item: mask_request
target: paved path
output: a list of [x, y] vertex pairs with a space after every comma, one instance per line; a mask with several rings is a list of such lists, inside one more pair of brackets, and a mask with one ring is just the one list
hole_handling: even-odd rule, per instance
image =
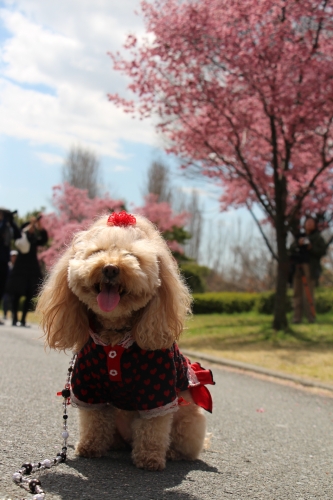
[[[210, 450], [202, 454], [201, 459], [193, 463], [184, 462], [168, 463], [166, 470], [159, 473], [141, 471], [132, 466], [128, 452], [110, 453], [106, 458], [91, 460], [74, 457], [73, 445], [77, 438], [77, 410], [70, 408], [69, 417], [70, 445], [69, 460], [41, 477], [47, 500], [208, 500], [212, 499], [245, 500], [292, 500], [333, 499], [332, 473], [333, 469], [333, 399], [307, 391], [215, 367], [214, 374], [217, 385], [212, 389], [215, 407], [213, 415], [208, 417], [208, 428], [212, 434]], [[62, 354], [44, 352], [37, 329], [16, 328], [0, 326], [0, 499], [18, 499], [26, 495], [11, 482], [11, 477], [24, 461], [35, 461], [55, 456], [61, 445], [62, 408], [60, 399], [54, 395], [63, 385], [70, 357]]]

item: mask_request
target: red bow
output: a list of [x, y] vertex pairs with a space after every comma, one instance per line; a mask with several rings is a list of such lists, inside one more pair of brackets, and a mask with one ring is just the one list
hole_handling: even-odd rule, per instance
[[136, 223], [136, 218], [132, 215], [124, 211], [122, 211], [118, 213], [115, 212], [110, 215], [107, 221], [107, 225], [112, 226], [120, 226], [124, 227], [126, 226], [135, 225]]

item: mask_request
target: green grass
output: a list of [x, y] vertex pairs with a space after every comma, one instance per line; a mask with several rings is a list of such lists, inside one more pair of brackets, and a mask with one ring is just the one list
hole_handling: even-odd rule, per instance
[[225, 314], [196, 315], [188, 321], [187, 328], [179, 344], [184, 348], [196, 350], [227, 358], [245, 362], [297, 375], [333, 383], [333, 313], [318, 315], [316, 324], [307, 324], [306, 319], [303, 325], [291, 325], [289, 332], [275, 332], [272, 328], [272, 317], [253, 312], [229, 315]]

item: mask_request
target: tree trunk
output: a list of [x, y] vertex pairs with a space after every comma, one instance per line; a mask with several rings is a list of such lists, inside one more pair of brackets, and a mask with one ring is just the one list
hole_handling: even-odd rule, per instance
[[289, 262], [286, 245], [283, 252], [279, 253], [279, 257], [277, 274], [276, 283], [276, 289], [274, 311], [274, 315], [273, 326], [274, 330], [284, 330], [288, 327], [287, 312], [287, 292], [288, 280]]
[[287, 289], [288, 283], [289, 259], [287, 249], [287, 235], [284, 226], [284, 220], [283, 220], [276, 224], [277, 249], [278, 251], [278, 265], [276, 287], [276, 292], [274, 310], [273, 328], [276, 330], [284, 330], [288, 327], [287, 312]]
[[[288, 279], [289, 261], [287, 249], [286, 210], [287, 206], [287, 181], [284, 173], [289, 167], [287, 159], [283, 165], [279, 165], [278, 145], [276, 123], [275, 117], [271, 114], [270, 121], [272, 136], [272, 164], [274, 171], [275, 207], [275, 226], [276, 232], [278, 264], [276, 290], [274, 313], [273, 328], [276, 330], [284, 330], [288, 328], [287, 311], [287, 289]], [[289, 148], [287, 156], [290, 157], [290, 150]]]

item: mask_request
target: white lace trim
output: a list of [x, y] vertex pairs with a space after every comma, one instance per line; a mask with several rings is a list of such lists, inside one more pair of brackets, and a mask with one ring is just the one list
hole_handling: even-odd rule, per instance
[[109, 345], [105, 343], [100, 339], [99, 335], [94, 332], [89, 327], [89, 333], [91, 337], [96, 345], [106, 346]]
[[[178, 398], [177, 398], [167, 405], [149, 410], [139, 411], [140, 416], [143, 418], [148, 419], [176, 412], [179, 407]], [[71, 389], [70, 401], [71, 399], [71, 405], [75, 408], [89, 410], [100, 410], [108, 407], [111, 408], [114, 406], [110, 403], [94, 403], [92, 404], [84, 402], [78, 399]]]
[[78, 399], [74, 394], [72, 390], [71, 391], [70, 397], [71, 405], [76, 408], [81, 408], [89, 410], [97, 410], [112, 406], [110, 403], [96, 403], [92, 404], [84, 402]]
[[[117, 344], [125, 349], [129, 348], [134, 342], [134, 340], [131, 334], [131, 332], [128, 332], [123, 339]], [[105, 347], [111, 344], [103, 343], [99, 336], [99, 335], [94, 332], [89, 328], [89, 333], [95, 344]]]
[[190, 387], [194, 387], [200, 385], [200, 383], [193, 369], [190, 365], [188, 365], [187, 370], [187, 375]]
[[139, 411], [140, 416], [143, 418], [148, 419], [160, 416], [164, 416], [164, 415], [178, 411], [179, 406], [178, 399], [177, 397], [175, 400], [168, 404], [164, 406], [156, 408], [149, 410]]
[[122, 341], [117, 344], [117, 345], [121, 346], [125, 349], [129, 348], [134, 342], [134, 340], [131, 334], [131, 332], [128, 332], [125, 336]]

